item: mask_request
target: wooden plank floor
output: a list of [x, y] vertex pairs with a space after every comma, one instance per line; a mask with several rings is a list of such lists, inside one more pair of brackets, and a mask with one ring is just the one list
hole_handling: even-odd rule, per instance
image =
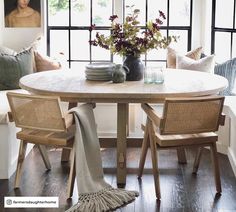
[[[193, 160], [195, 149], [187, 149], [188, 164], [184, 165], [178, 164], [175, 150], [162, 150], [159, 157], [160, 165], [160, 177], [162, 200], [156, 202], [154, 190], [153, 178], [151, 174], [151, 169], [150, 154], [148, 154], [145, 173], [141, 181], [138, 181], [136, 176], [137, 170], [134, 168], [138, 166], [140, 151], [139, 149], [129, 149], [127, 155], [129, 171], [127, 179], [126, 189], [137, 190], [140, 192], [140, 196], [133, 202], [115, 211], [120, 212], [153, 212], [157, 211], [170, 212], [177, 212], [181, 211], [192, 212], [198, 211], [202, 212], [215, 211], [224, 212], [228, 211], [232, 212], [236, 212], [236, 179], [232, 171], [228, 158], [224, 155], [219, 154], [219, 160], [220, 164], [223, 194], [219, 197], [215, 197], [215, 192], [214, 181], [211, 168], [211, 164], [209, 150], [205, 150], [202, 158], [199, 171], [197, 176], [191, 175]], [[21, 184], [21, 188], [17, 190], [13, 189], [14, 176], [9, 180], [0, 180], [0, 211], [15, 212], [21, 211], [28, 212], [61, 212], [77, 202], [77, 193], [75, 188], [72, 200], [66, 200], [66, 185], [69, 169], [69, 163], [61, 163], [60, 158], [61, 150], [51, 149], [49, 155], [52, 167], [51, 171], [46, 171], [37, 149], [33, 149], [27, 158], [25, 164]], [[59, 196], [60, 209], [3, 209], [3, 200], [4, 196]], [[106, 174], [105, 175], [106, 181], [116, 187], [116, 175], [113, 173], [116, 162], [115, 155], [116, 157], [115, 149], [102, 149], [102, 156]]]

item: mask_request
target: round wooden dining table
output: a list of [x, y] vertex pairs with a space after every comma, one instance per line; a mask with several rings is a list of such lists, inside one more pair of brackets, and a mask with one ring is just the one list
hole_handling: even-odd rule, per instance
[[34, 94], [59, 96], [62, 101], [74, 102], [117, 103], [117, 140], [116, 144], [117, 150], [117, 184], [126, 184], [126, 155], [128, 128], [128, 103], [159, 103], [164, 101], [168, 97], [191, 97], [215, 95], [226, 88], [229, 82], [224, 77], [205, 72], [185, 70], [167, 69], [164, 72], [164, 84], [145, 84], [144, 81], [127, 81], [123, 83], [114, 83], [111, 81], [94, 81], [86, 80], [84, 73], [78, 70], [58, 70], [41, 72], [28, 75], [25, 76], [20, 79], [20, 87]]

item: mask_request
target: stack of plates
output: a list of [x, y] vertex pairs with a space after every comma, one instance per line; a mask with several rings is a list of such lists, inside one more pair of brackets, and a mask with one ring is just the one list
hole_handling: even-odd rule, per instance
[[91, 80], [97, 80], [110, 81], [112, 78], [112, 73], [114, 69], [115, 65], [114, 63], [92, 63], [87, 65], [86, 64], [85, 76], [86, 74], [86, 79]]

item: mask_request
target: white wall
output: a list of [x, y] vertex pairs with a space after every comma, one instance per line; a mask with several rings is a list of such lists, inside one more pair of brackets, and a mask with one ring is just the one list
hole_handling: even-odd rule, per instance
[[[3, 22], [4, 18], [3, 10], [1, 9], [0, 14], [0, 46], [3, 42], [3, 34], [2, 30], [4, 25], [4, 20]], [[0, 1], [0, 8], [5, 8], [3, 6], [3, 1]]]

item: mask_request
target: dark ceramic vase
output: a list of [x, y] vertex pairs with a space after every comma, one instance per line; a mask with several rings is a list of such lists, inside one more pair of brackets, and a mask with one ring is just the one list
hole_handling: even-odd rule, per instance
[[126, 57], [123, 64], [129, 69], [129, 73], [127, 73], [126, 78], [127, 81], [138, 81], [143, 79], [144, 67], [144, 66], [140, 58], [141, 57], [136, 57], [134, 56], [130, 55]]

